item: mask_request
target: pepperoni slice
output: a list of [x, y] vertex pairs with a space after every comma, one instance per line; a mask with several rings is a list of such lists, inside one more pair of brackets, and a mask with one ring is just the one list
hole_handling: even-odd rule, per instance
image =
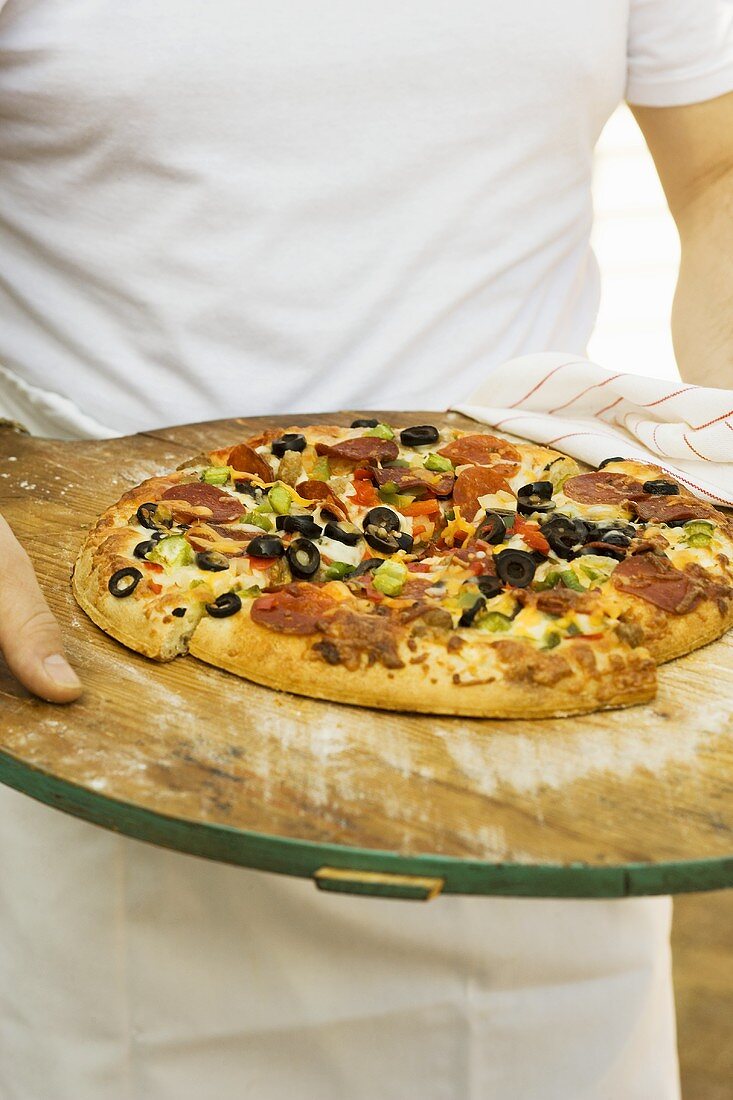
[[514, 464], [515, 468], [506, 476], [510, 476], [518, 470], [521, 463], [521, 455], [518, 449], [506, 440], [487, 434], [470, 434], [462, 437], [442, 447], [438, 452], [442, 456], [446, 457], [456, 465], [474, 464], [479, 465], [494, 465], [498, 456]]
[[505, 475], [496, 468], [474, 466], [461, 472], [456, 480], [453, 492], [453, 502], [460, 507], [462, 517], [469, 521], [473, 519], [480, 506], [478, 497], [501, 490], [512, 492], [511, 488], [506, 480]]
[[296, 485], [296, 491], [302, 499], [317, 501], [345, 519], [349, 518], [348, 508], [333, 492], [326, 482], [315, 480], [307, 480]]
[[398, 445], [394, 441], [382, 439], [378, 437], [361, 436], [333, 444], [317, 443], [315, 450], [320, 455], [325, 455], [359, 463], [365, 462], [369, 464], [392, 461], [398, 457], [399, 451]]
[[612, 582], [620, 591], [632, 594], [671, 614], [683, 614], [693, 609], [705, 595], [704, 588], [676, 567], [664, 556], [650, 553], [628, 557], [616, 567], [611, 575]]
[[587, 504], [613, 504], [646, 496], [641, 483], [625, 474], [610, 472], [604, 470], [578, 475], [570, 478], [564, 483], [563, 491], [567, 497], [577, 502]]
[[317, 632], [317, 624], [324, 614], [337, 606], [337, 602], [317, 587], [309, 584], [294, 584], [273, 593], [264, 594], [253, 601], [250, 613], [253, 621], [281, 633], [306, 635]]
[[724, 522], [724, 517], [711, 505], [692, 497], [650, 495], [644, 499], [633, 502], [633, 509], [638, 518], [646, 522], [660, 522], [673, 525], [695, 519], [708, 519], [714, 522]]
[[[214, 522], [229, 522], [235, 520], [245, 512], [241, 502], [219, 488], [204, 482], [194, 482], [175, 485], [165, 491], [162, 498], [171, 502], [171, 510], [177, 522], [190, 522], [196, 519], [210, 520]], [[193, 509], [206, 509], [206, 512], [197, 511]]]
[[452, 491], [455, 479], [452, 474], [437, 473], [415, 467], [405, 468], [395, 468], [378, 469], [374, 470], [374, 477], [378, 485], [382, 487], [392, 482], [395, 486], [398, 492], [423, 492], [429, 496], [440, 497], [449, 497]]
[[253, 474], [266, 483], [271, 483], [274, 479], [273, 471], [267, 462], [250, 446], [246, 443], [239, 443], [229, 452], [228, 463], [236, 472]]

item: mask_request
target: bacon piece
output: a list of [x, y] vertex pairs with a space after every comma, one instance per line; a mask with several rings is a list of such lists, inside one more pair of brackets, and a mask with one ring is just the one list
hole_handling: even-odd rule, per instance
[[577, 502], [587, 504], [614, 504], [645, 497], [643, 486], [639, 481], [624, 474], [602, 470], [579, 475], [570, 478], [564, 483], [563, 491], [568, 498]]
[[329, 485], [325, 482], [317, 480], [308, 480], [298, 484], [295, 488], [301, 498], [319, 503], [344, 519], [350, 519], [347, 507], [333, 492]]
[[415, 467], [404, 468], [395, 467], [389, 468], [374, 469], [373, 476], [380, 487], [390, 483], [394, 483], [398, 492], [407, 492], [418, 491], [434, 497], [449, 497], [452, 491], [455, 479], [453, 474], [447, 473], [438, 473]]
[[338, 606], [335, 600], [315, 585], [304, 583], [295, 583], [272, 593], [267, 593], [255, 599], [251, 607], [250, 614], [253, 621], [280, 633], [305, 635], [317, 632], [317, 625], [326, 614]]
[[174, 518], [178, 522], [188, 523], [199, 519], [217, 522], [229, 522], [235, 520], [245, 512], [240, 501], [220, 488], [204, 482], [193, 482], [172, 486], [163, 493], [162, 499], [168, 501]]
[[267, 461], [246, 443], [241, 443], [232, 448], [228, 456], [228, 463], [237, 473], [250, 473], [256, 476], [266, 483], [271, 483], [274, 479], [274, 473]]
[[666, 556], [646, 553], [627, 558], [617, 566], [611, 575], [612, 585], [623, 592], [632, 594], [671, 614], [681, 615], [693, 610], [706, 595], [705, 587], [700, 580], [677, 569]]
[[315, 447], [317, 454], [343, 459], [357, 463], [375, 464], [379, 462], [386, 462], [395, 460], [400, 452], [398, 446], [393, 440], [387, 440], [377, 437], [361, 436], [339, 442], [334, 444], [316, 443]]
[[[492, 546], [482, 539], [470, 538], [463, 543], [461, 547], [454, 551], [454, 559], [471, 566], [474, 571], [478, 568], [476, 575], [496, 575], [496, 569]], [[483, 553], [483, 557], [479, 558], [477, 553]]]
[[506, 440], [489, 434], [471, 434], [462, 437], [442, 447], [437, 453], [447, 458], [456, 466], [469, 464], [489, 466], [496, 465], [497, 456], [509, 461], [504, 465], [514, 467], [503, 476], [510, 477], [519, 469], [521, 462], [521, 455], [518, 449]]
[[504, 475], [495, 468], [479, 466], [474, 466], [461, 472], [456, 479], [453, 491], [453, 503], [460, 507], [462, 517], [470, 522], [480, 507], [478, 497], [502, 490], [512, 493], [512, 491]]
[[530, 589], [516, 589], [511, 592], [514, 597], [522, 606], [533, 606], [545, 613], [560, 617], [572, 611], [583, 613], [592, 613], [597, 607], [596, 600], [597, 592], [579, 592], [563, 587], [557, 587], [552, 589], [536, 592]]
[[333, 615], [325, 616], [317, 626], [325, 638], [313, 647], [329, 664], [341, 664], [352, 670], [358, 669], [365, 655], [369, 666], [378, 661], [388, 669], [398, 669], [405, 666], [399, 655], [397, 625], [395, 619], [389, 616], [362, 613], [340, 605]]

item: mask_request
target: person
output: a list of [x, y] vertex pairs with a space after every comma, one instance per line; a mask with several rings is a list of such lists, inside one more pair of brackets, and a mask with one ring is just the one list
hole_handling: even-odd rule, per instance
[[[0, 0], [0, 413], [44, 435], [93, 438], [230, 415], [360, 408], [442, 408], [467, 396], [494, 364], [529, 350], [585, 351], [598, 304], [598, 274], [590, 247], [592, 152], [603, 124], [623, 97], [631, 104], [657, 166], [683, 245], [672, 332], [681, 373], [687, 381], [731, 387], [730, 258], [733, 253], [733, 14], [729, 0], [520, 0], [512, 5], [428, 0], [352, 5], [341, 2], [145, 0]], [[238, 1095], [353, 1100], [420, 1095], [428, 1100], [669, 1099], [678, 1095], [668, 949], [668, 899], [595, 902], [444, 897], [425, 906], [318, 894], [307, 882], [213, 864], [108, 834], [2, 789], [0, 801], [0, 1094], [13, 1100], [157, 1100]], [[82, 691], [22, 547], [2, 520], [0, 550], [11, 585], [0, 584], [0, 646], [11, 672], [35, 695], [68, 703]]]

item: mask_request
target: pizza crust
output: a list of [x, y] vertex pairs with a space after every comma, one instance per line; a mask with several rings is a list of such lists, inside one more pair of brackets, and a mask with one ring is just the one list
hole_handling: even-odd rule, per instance
[[[656, 690], [656, 667], [645, 651], [621, 645], [614, 647], [612, 657], [593, 673], [579, 655], [593, 647], [588, 643], [569, 643], [541, 659], [566, 664], [568, 671], [553, 683], [535, 683], [528, 668], [523, 677], [512, 680], [490, 644], [471, 647], [474, 654], [451, 653], [435, 641], [421, 641], [418, 660], [404, 643], [398, 648], [405, 667], [391, 670], [378, 663], [362, 663], [357, 670], [326, 663], [312, 648], [320, 637], [277, 634], [242, 614], [225, 620], [202, 619], [191, 640], [189, 655], [273, 689], [312, 697], [382, 709], [484, 717], [536, 718], [586, 713], [599, 709], [632, 705], [652, 699]], [[481, 672], [466, 674], [479, 647]], [[537, 662], [537, 651], [527, 643], [527, 660]]]

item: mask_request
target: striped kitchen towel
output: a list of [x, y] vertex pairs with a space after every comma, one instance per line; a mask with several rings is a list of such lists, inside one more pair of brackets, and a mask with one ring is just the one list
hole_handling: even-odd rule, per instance
[[458, 412], [511, 434], [554, 447], [593, 466], [610, 457], [632, 458], [655, 463], [704, 500], [733, 507], [733, 390], [708, 388], [624, 373], [614, 373], [580, 357], [557, 353], [543, 353], [510, 360], [491, 373], [467, 403], [452, 407]]

